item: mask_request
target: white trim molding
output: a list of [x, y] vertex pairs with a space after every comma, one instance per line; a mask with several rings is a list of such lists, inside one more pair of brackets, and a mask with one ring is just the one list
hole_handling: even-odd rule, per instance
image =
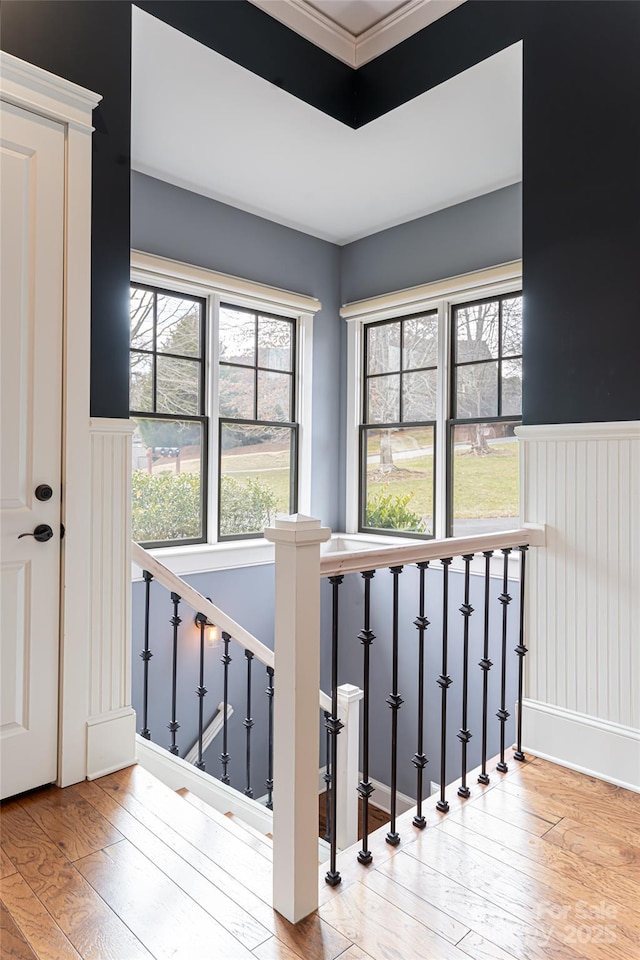
[[536, 425], [523, 425], [515, 429], [516, 436], [523, 441], [567, 441], [590, 440], [640, 440], [640, 421], [614, 421], [612, 422], [598, 422]]
[[360, 67], [432, 23], [460, 5], [465, 0], [406, 0], [390, 13], [360, 33], [354, 33], [320, 10], [306, 0], [251, 0], [254, 4], [280, 22], [325, 51], [353, 68]]
[[346, 320], [373, 321], [435, 307], [441, 299], [446, 299], [452, 302], [477, 298], [505, 292], [505, 286], [511, 282], [516, 289], [522, 283], [522, 260], [517, 260], [500, 265], [428, 283], [366, 299], [345, 304], [340, 311], [340, 316]]
[[321, 301], [315, 298], [222, 273], [198, 266], [168, 259], [136, 250], [131, 250], [131, 267], [133, 279], [157, 285], [159, 279], [181, 282], [188, 285], [188, 290], [199, 292], [201, 296], [216, 294], [239, 298], [248, 306], [257, 306], [272, 312], [315, 315], [322, 307]]
[[583, 714], [525, 698], [523, 702], [523, 751], [636, 792], [640, 792], [640, 730], [594, 718]]
[[[523, 738], [532, 752], [625, 785], [634, 784], [631, 768], [639, 756], [635, 741], [640, 725], [640, 645], [637, 638], [640, 613], [640, 422], [625, 422], [524, 426], [516, 430], [522, 444], [524, 520], [546, 525], [546, 544], [528, 554], [526, 615], [527, 645], [525, 695], [528, 705], [523, 715]], [[618, 747], [625, 740], [627, 752]]]
[[90, 134], [94, 129], [91, 123], [91, 113], [101, 100], [102, 96], [7, 53], [0, 51], [0, 71], [2, 79], [2, 99], [6, 101], [63, 123], [69, 128]]
[[132, 707], [125, 707], [118, 710], [111, 710], [104, 714], [90, 717], [87, 721], [87, 779], [92, 780], [112, 773], [136, 762], [135, 738], [136, 734], [136, 715]]

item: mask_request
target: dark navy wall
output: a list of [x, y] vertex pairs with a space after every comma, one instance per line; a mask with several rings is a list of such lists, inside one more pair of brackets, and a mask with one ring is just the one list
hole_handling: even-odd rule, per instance
[[342, 248], [341, 298], [343, 303], [366, 298], [516, 260], [522, 256], [522, 215], [521, 210], [522, 184], [510, 186], [358, 240]]
[[523, 407], [525, 423], [555, 423], [640, 419], [640, 393], [637, 388], [640, 308], [637, 277], [640, 260], [640, 94], [640, 2], [543, 3], [534, 33], [524, 43], [523, 209], [524, 315], [524, 364]]
[[135, 0], [135, 5], [284, 90], [346, 124], [355, 125], [355, 93], [354, 70], [279, 22], [247, 0], [217, 0], [207, 3], [200, 0]]
[[[634, 120], [640, 113], [640, 2], [632, 0], [471, 0], [355, 73], [298, 39], [283, 25], [261, 19], [259, 30], [249, 33], [241, 26], [265, 16], [245, 0], [183, 3], [140, 4], [165, 18], [179, 17], [182, 29], [223, 53], [350, 125], [361, 125], [519, 40], [524, 40], [523, 160], [523, 239], [525, 310], [524, 418], [527, 423], [639, 419], [640, 395], [635, 387], [638, 308], [634, 276], [640, 257], [640, 126]], [[98, 91], [106, 98], [96, 116], [94, 179], [92, 353], [92, 414], [99, 416], [126, 416], [128, 367], [126, 302], [128, 283], [128, 204], [130, 5], [128, 0], [2, 0], [2, 48]]]
[[134, 173], [132, 179], [132, 246], [137, 249], [316, 297], [323, 303], [313, 322], [312, 476], [311, 504], [312, 514], [334, 529], [340, 529], [342, 500], [340, 495], [343, 472], [339, 439], [343, 405], [338, 368], [343, 336], [339, 314], [339, 248], [332, 244], [144, 175]]
[[524, 372], [523, 409], [525, 423], [612, 421], [640, 418], [640, 395], [636, 388], [637, 350], [627, 346], [638, 344], [637, 264], [640, 260], [640, 125], [634, 119], [640, 115], [640, 5], [636, 0], [471, 0], [361, 69], [357, 75], [357, 125], [361, 125], [523, 38], [523, 147]]
[[0, 7], [0, 40], [2, 49], [20, 58], [101, 94], [103, 98], [94, 113], [92, 215], [91, 413], [95, 417], [128, 417], [129, 403], [129, 281], [130, 269], [129, 240], [131, 8], [128, 2], [65, 0], [2, 0]]

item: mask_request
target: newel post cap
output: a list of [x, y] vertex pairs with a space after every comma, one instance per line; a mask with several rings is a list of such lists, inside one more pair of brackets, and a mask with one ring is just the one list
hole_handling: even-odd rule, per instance
[[331, 528], [322, 526], [320, 520], [300, 514], [277, 517], [273, 527], [264, 528], [264, 536], [266, 540], [278, 544], [309, 544], [326, 542], [331, 536]]

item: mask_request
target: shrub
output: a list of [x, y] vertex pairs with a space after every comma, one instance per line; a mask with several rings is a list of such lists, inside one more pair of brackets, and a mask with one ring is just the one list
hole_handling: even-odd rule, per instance
[[[165, 472], [152, 475], [143, 470], [134, 470], [132, 474], [132, 536], [136, 542], [195, 539], [201, 536], [201, 494], [199, 474]], [[227, 476], [222, 476], [220, 492], [221, 516], [220, 535], [230, 535], [260, 531], [271, 522], [278, 503], [276, 493], [255, 479], [240, 480]]]
[[375, 529], [384, 529], [407, 530], [419, 533], [424, 531], [425, 527], [424, 521], [419, 515], [408, 509], [408, 504], [414, 498], [412, 493], [401, 495], [389, 493], [386, 487], [377, 494], [370, 494], [367, 499], [366, 512], [366, 526]]
[[270, 524], [278, 503], [277, 495], [268, 487], [253, 479], [238, 480], [229, 476], [223, 476], [221, 481], [220, 498], [220, 536], [256, 532], [261, 532], [263, 527]]
[[167, 472], [151, 474], [143, 470], [134, 470], [132, 474], [132, 536], [135, 541], [141, 542], [188, 539], [201, 537], [201, 498], [199, 473], [179, 473]]

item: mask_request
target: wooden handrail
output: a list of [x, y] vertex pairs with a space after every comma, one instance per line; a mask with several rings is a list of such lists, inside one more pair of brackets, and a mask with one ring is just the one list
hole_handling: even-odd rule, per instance
[[475, 536], [422, 541], [411, 544], [401, 544], [382, 547], [378, 545], [374, 547], [345, 552], [328, 553], [321, 558], [321, 577], [326, 577], [386, 568], [392, 566], [457, 557], [472, 554], [479, 554], [485, 551], [518, 546], [544, 546], [544, 528], [531, 525], [518, 529], [482, 534]]
[[265, 666], [275, 668], [275, 657], [274, 652], [181, 578], [170, 570], [136, 542], [132, 542], [132, 561], [143, 570], [148, 572], [159, 582], [169, 590], [178, 594], [195, 612], [203, 614], [212, 623], [228, 634], [246, 649], [251, 651]]

